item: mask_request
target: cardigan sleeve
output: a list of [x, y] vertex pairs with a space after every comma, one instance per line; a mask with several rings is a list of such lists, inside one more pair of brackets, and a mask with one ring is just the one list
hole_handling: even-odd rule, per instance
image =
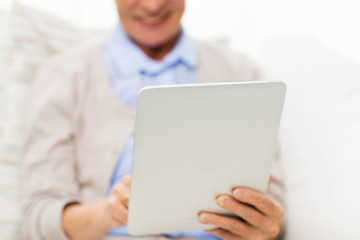
[[22, 183], [22, 230], [25, 239], [42, 239], [63, 240], [67, 238], [61, 227], [62, 212], [64, 207], [70, 203], [79, 201], [79, 186], [76, 175], [76, 164], [74, 150], [75, 137], [74, 124], [74, 119], [75, 97], [72, 79], [53, 64], [54, 66], [49, 65], [40, 71], [35, 79], [30, 97], [31, 101], [25, 130], [26, 130], [24, 145], [22, 156], [22, 169], [21, 173]]

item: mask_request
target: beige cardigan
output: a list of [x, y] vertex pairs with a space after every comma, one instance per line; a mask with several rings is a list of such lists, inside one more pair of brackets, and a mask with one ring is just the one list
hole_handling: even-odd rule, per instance
[[[23, 197], [22, 195], [23, 233], [26, 239], [49, 239], [53, 240], [67, 239], [61, 228], [61, 218], [63, 207], [68, 203], [73, 201], [86, 202], [97, 200], [105, 197], [116, 164], [126, 140], [134, 129], [134, 114], [123, 105], [114, 94], [105, 71], [103, 61], [103, 43], [96, 42], [83, 47], [69, 54], [57, 57], [38, 73], [31, 96], [31, 105], [27, 120], [26, 137], [22, 160], [23, 166], [22, 177]], [[213, 46], [199, 43], [199, 62], [197, 70], [198, 82], [236, 81], [253, 80], [257, 78], [257, 72], [254, 66], [247, 58]]]

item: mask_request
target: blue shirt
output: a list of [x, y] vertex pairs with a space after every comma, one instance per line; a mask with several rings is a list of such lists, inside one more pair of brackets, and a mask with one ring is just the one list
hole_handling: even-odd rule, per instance
[[[156, 61], [146, 56], [138, 46], [131, 41], [124, 31], [120, 23], [110, 34], [105, 47], [105, 67], [110, 80], [111, 85], [116, 95], [124, 105], [136, 113], [137, 95], [139, 91], [142, 87], [153, 85], [161, 85], [184, 84], [195, 83], [197, 78], [196, 73], [196, 69], [198, 61], [197, 44], [182, 31], [178, 41], [174, 48], [160, 61]], [[133, 133], [127, 141], [119, 159], [110, 184], [108, 192], [110, 193], [112, 189], [126, 174], [130, 174], [133, 150], [134, 138]], [[191, 231], [186, 232], [163, 234], [170, 237], [186, 237], [200, 239], [218, 239], [218, 238], [203, 231]], [[128, 235], [127, 226], [120, 228], [112, 229], [107, 233], [110, 235]]]

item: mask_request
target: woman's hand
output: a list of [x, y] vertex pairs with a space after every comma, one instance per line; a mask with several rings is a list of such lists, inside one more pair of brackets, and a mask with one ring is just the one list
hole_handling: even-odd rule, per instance
[[127, 224], [128, 206], [130, 183], [130, 176], [127, 175], [114, 187], [112, 193], [106, 198], [100, 201], [89, 203], [73, 203], [65, 207], [62, 217], [62, 227], [67, 236], [71, 239], [97, 240], [102, 238], [112, 228], [117, 227], [121, 227]]
[[106, 210], [108, 214], [109, 218], [109, 223], [111, 228], [116, 227], [121, 227], [127, 224], [128, 210], [129, 195], [130, 185], [131, 178], [130, 175], [125, 175], [122, 179], [113, 189], [112, 194], [108, 197], [107, 202], [107, 208]]
[[249, 239], [263, 240], [274, 239], [279, 235], [281, 230], [282, 220], [284, 214], [282, 209], [278, 206], [270, 199], [263, 194], [246, 188], [237, 188], [232, 191], [232, 196], [224, 195], [219, 196], [216, 201], [219, 206], [234, 213], [239, 218], [221, 216], [216, 214], [204, 212], [199, 215], [199, 221], [204, 224], [210, 224], [218, 226], [219, 228], [208, 230], [208, 232], [217, 236], [222, 239], [226, 240]]

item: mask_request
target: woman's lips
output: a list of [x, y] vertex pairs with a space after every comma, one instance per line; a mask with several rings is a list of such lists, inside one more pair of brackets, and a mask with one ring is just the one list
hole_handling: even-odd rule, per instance
[[135, 16], [135, 20], [141, 24], [142, 25], [146, 27], [148, 27], [152, 28], [157, 27], [164, 24], [170, 16], [172, 14], [169, 12], [161, 15], [155, 16], [136, 17]]

